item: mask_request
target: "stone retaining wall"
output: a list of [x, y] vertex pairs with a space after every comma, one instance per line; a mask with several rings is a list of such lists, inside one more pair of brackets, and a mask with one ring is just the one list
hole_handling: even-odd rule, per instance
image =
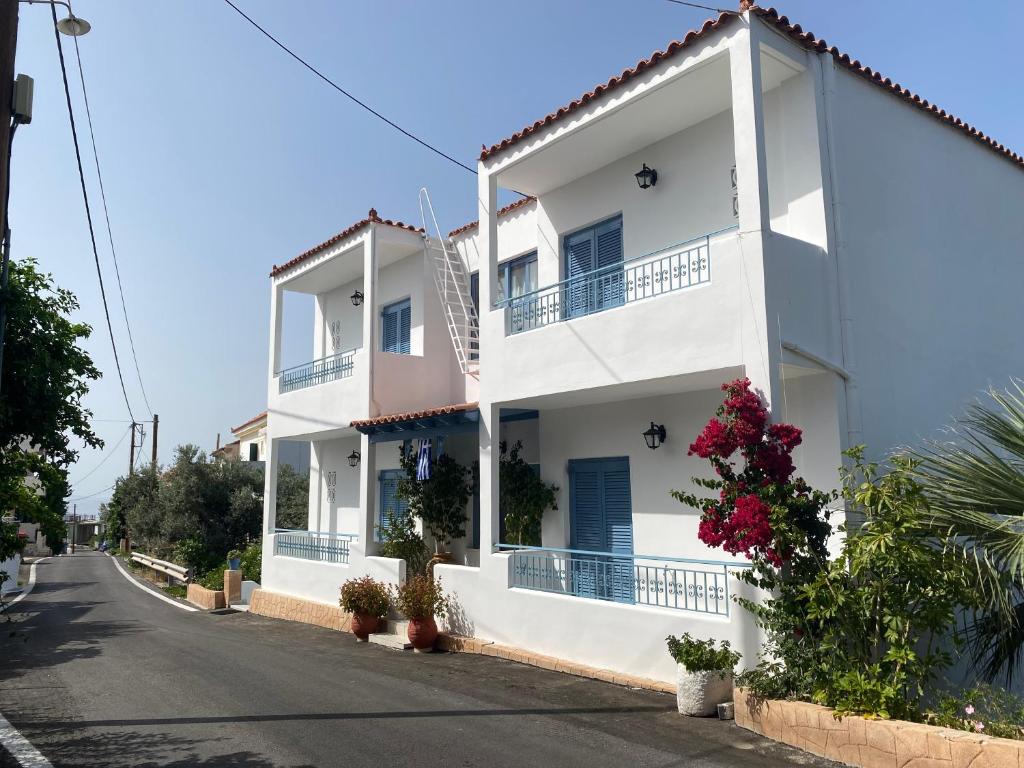
[[261, 588], [252, 593], [248, 612], [268, 617], [302, 622], [340, 631], [350, 631], [350, 615], [337, 606], [303, 599], [269, 591]]
[[189, 583], [187, 590], [187, 600], [196, 605], [207, 610], [221, 609], [225, 607], [224, 593], [222, 590], [211, 590], [195, 583]]
[[866, 768], [1024, 768], [1024, 741], [996, 738], [974, 733], [903, 721], [866, 719], [859, 717], [834, 718], [832, 709], [804, 702], [757, 699], [738, 687], [735, 691], [735, 720], [738, 725], [767, 737], [844, 764]]

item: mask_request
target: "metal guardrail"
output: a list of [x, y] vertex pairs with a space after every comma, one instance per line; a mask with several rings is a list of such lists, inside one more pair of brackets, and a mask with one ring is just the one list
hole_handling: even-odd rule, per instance
[[507, 298], [495, 305], [505, 308], [507, 336], [588, 315], [671, 292], [711, 282], [711, 239], [736, 229], [730, 227], [582, 274], [519, 296]]
[[497, 548], [510, 551], [509, 586], [583, 598], [667, 608], [728, 617], [730, 611], [729, 570], [747, 568], [749, 564], [682, 558], [624, 554], [553, 548], [520, 547], [512, 545], [499, 544]]
[[284, 393], [351, 376], [354, 369], [354, 355], [359, 350], [353, 349], [279, 371], [279, 392]]
[[359, 537], [353, 534], [276, 529], [274, 540], [274, 555], [290, 557], [314, 561], [341, 564], [348, 564], [350, 543]]
[[141, 553], [135, 553], [133, 552], [130, 559], [135, 562], [164, 574], [187, 585], [191, 580], [192, 573], [189, 568], [167, 561], [160, 560]]

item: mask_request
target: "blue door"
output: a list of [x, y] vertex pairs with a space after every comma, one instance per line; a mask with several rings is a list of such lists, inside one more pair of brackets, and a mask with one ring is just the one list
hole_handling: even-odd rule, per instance
[[564, 299], [566, 317], [577, 317], [601, 311], [624, 303], [624, 276], [621, 266], [624, 258], [621, 215], [566, 236], [563, 245], [566, 278], [568, 282]]
[[614, 554], [633, 555], [633, 544], [630, 479], [628, 458], [571, 460], [569, 464], [570, 486], [570, 545], [572, 549], [603, 553], [608, 555], [581, 555], [572, 558], [569, 565], [573, 593], [585, 597], [633, 603], [635, 599], [633, 562], [630, 558], [615, 558]]
[[379, 504], [375, 534], [375, 540], [380, 542], [383, 538], [383, 532], [393, 518], [401, 519], [408, 515], [408, 502], [397, 497], [398, 480], [404, 475], [404, 471], [399, 469], [379, 471]]

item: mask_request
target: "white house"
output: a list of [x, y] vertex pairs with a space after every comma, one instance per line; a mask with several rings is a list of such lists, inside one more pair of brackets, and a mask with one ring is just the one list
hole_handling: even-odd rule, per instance
[[[982, 389], [1020, 374], [1024, 360], [1020, 287], [1024, 282], [1024, 158], [767, 9], [743, 4], [480, 154], [478, 219], [443, 238], [375, 214], [272, 271], [263, 588], [316, 602], [335, 604], [341, 581], [365, 573], [395, 581], [404, 578], [404, 563], [376, 556], [375, 525], [399, 504], [392, 496], [400, 446], [407, 440], [443, 437], [445, 451], [480, 468], [465, 539], [454, 545], [455, 561], [435, 569], [455, 604], [451, 630], [614, 671], [663, 680], [674, 673], [662, 640], [681, 631], [733, 641], [750, 661], [756, 656], [758, 632], [731, 599], [740, 587], [722, 553], [697, 541], [698, 514], [669, 497], [708, 469], [686, 449], [721, 400], [720, 383], [747, 375], [777, 418], [804, 429], [797, 470], [818, 489], [836, 488], [842, 450], [863, 442], [873, 458], [934, 433]], [[498, 444], [521, 439], [527, 459], [558, 491], [558, 510], [546, 514], [541, 549], [510, 551], [499, 538]], [[282, 446], [298, 440], [312, 446], [309, 531], [275, 530], [275, 469]], [[280, 371], [283, 291], [317, 297], [310, 364]], [[665, 443], [651, 451], [641, 433], [653, 424], [665, 427]], [[498, 188], [529, 196], [499, 211]], [[617, 573], [611, 593], [594, 588], [594, 574]]]

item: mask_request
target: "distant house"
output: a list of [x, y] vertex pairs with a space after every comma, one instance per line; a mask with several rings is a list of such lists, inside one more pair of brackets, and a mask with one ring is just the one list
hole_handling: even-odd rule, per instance
[[[246, 462], [264, 462], [266, 455], [267, 412], [264, 411], [231, 430], [236, 440], [216, 449], [213, 453], [214, 458], [225, 460], [237, 459]], [[289, 465], [298, 472], [306, 474], [310, 467], [309, 444], [301, 443], [283, 443], [279, 459], [280, 463]]]

